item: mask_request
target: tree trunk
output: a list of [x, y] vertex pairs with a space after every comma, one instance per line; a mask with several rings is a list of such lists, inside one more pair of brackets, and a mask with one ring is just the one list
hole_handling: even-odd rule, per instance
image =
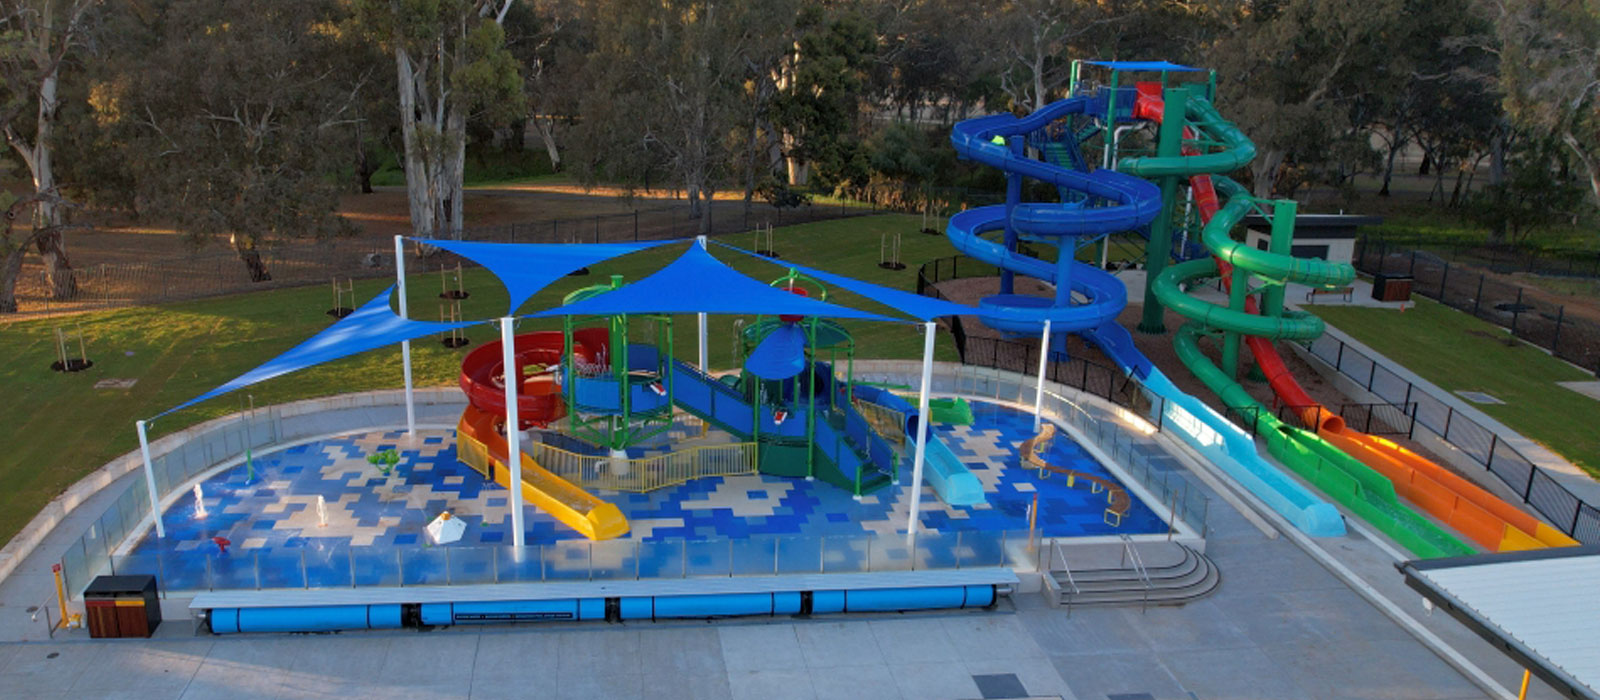
[[1591, 191], [1591, 195], [1600, 202], [1600, 160], [1570, 131], [1564, 131], [1561, 135], [1562, 140], [1573, 151], [1585, 168]]
[[16, 295], [16, 285], [21, 273], [23, 261], [26, 253], [26, 246], [16, 246], [4, 259], [0, 267], [0, 314], [13, 314], [19, 311]]
[[562, 168], [562, 162], [559, 148], [554, 136], [554, 118], [536, 117], [532, 120], [544, 146], [553, 171], [559, 172]]
[[1252, 191], [1256, 197], [1267, 198], [1272, 196], [1277, 177], [1287, 156], [1286, 152], [1281, 149], [1268, 149], [1260, 160], [1253, 174], [1253, 184]]
[[252, 238], [233, 233], [230, 237], [230, 241], [241, 261], [246, 267], [251, 281], [256, 283], [270, 281], [272, 278]]
[[418, 111], [417, 91], [427, 87], [418, 85], [408, 52], [400, 43], [401, 38], [397, 29], [395, 56], [398, 80], [398, 98], [403, 140], [402, 158], [404, 169], [410, 217], [413, 228], [413, 235], [419, 238], [434, 238], [436, 219], [434, 210], [433, 181], [428, 166], [429, 160], [417, 122], [429, 119], [430, 115]]
[[1489, 186], [1494, 187], [1504, 183], [1506, 172], [1506, 159], [1508, 147], [1506, 136], [1503, 129], [1498, 126], [1493, 130], [1489, 145], [1490, 158], [1489, 181]]
[[26, 159], [31, 171], [35, 192], [41, 195], [35, 211], [34, 225], [41, 233], [35, 245], [43, 260], [48, 284], [52, 297], [57, 300], [71, 299], [77, 292], [77, 283], [66, 251], [61, 226], [62, 222], [61, 211], [56, 200], [57, 184], [54, 176], [52, 144], [58, 92], [58, 74], [52, 70], [40, 83], [38, 118], [31, 156]]
[[1405, 132], [1402, 130], [1401, 117], [1396, 120], [1395, 128], [1391, 130], [1389, 143], [1381, 186], [1377, 194], [1383, 197], [1391, 196], [1390, 188], [1398, 152], [1405, 146], [1406, 140], [1400, 135]]

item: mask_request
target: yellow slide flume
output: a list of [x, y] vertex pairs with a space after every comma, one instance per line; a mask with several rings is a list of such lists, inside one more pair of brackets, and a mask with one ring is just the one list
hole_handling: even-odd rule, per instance
[[[556, 519], [591, 539], [611, 539], [629, 533], [629, 525], [625, 517], [616, 506], [593, 495], [543, 468], [524, 453], [521, 458], [523, 498], [526, 502], [536, 506]], [[506, 465], [507, 445], [499, 430], [499, 417], [468, 406], [463, 413], [457, 429], [457, 456], [460, 461], [504, 487], [510, 488], [510, 470]]]

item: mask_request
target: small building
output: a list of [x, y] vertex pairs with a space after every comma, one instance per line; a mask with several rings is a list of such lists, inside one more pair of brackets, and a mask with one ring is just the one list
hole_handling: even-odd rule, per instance
[[[1382, 217], [1338, 214], [1299, 214], [1295, 220], [1295, 233], [1291, 253], [1294, 257], [1323, 259], [1329, 262], [1351, 264], [1353, 259], [1359, 227], [1382, 224]], [[1247, 229], [1246, 244], [1261, 250], [1268, 250], [1271, 236], [1270, 222], [1262, 215], [1251, 215], [1244, 218], [1243, 222]]]

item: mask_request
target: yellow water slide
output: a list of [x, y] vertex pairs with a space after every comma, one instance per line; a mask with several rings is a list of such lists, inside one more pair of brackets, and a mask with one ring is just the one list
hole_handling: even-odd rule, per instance
[[[545, 469], [526, 454], [521, 454], [522, 498], [590, 539], [610, 539], [629, 533], [629, 525], [625, 517], [616, 506], [597, 497]], [[501, 487], [510, 488], [511, 471], [507, 466], [507, 444], [499, 429], [503, 418], [468, 405], [463, 413], [457, 429], [457, 458]]]

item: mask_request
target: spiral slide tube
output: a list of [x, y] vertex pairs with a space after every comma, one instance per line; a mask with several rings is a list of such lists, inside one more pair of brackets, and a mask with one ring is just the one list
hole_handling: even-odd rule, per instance
[[[1319, 436], [1390, 479], [1401, 496], [1491, 551], [1508, 551], [1576, 545], [1576, 541], [1447, 469], [1389, 440], [1350, 429], [1340, 416], [1317, 403], [1296, 381], [1267, 335], [1247, 335], [1244, 340], [1279, 401], [1301, 414], [1304, 425], [1313, 426]], [[1147, 173], [1164, 169], [1173, 174], [1191, 173], [1190, 184], [1202, 223], [1207, 223], [1219, 212], [1216, 189], [1208, 173], [1217, 171], [1203, 164], [1174, 163], [1146, 169]], [[1141, 91], [1135, 115], [1155, 120], [1161, 119], [1162, 103], [1160, 95], [1150, 91]], [[1228, 241], [1216, 241], [1234, 254], [1249, 254], [1253, 249]], [[1231, 286], [1231, 265], [1219, 262], [1219, 272], [1226, 286]], [[1255, 297], [1246, 297], [1246, 312], [1259, 314]], [[1232, 194], [1241, 194], [1243, 190], [1229, 180], [1224, 186]], [[1247, 269], [1256, 269], [1272, 260], [1246, 262]], [[1208, 115], [1215, 114], [1208, 104], [1202, 105]], [[1205, 156], [1183, 159], [1191, 162]]]
[[[1256, 427], [1273, 456], [1416, 554], [1425, 558], [1471, 554], [1475, 550], [1400, 502], [1395, 483], [1316, 434], [1281, 422], [1200, 351], [1198, 337], [1222, 332], [1248, 336], [1258, 359], [1266, 354], [1256, 349], [1278, 339], [1306, 340], [1322, 334], [1323, 321], [1303, 312], [1282, 311], [1269, 315], [1250, 313], [1254, 305], [1245, 286], [1250, 276], [1265, 282], [1264, 289], [1275, 292], [1281, 305], [1281, 285], [1291, 282], [1324, 287], [1344, 286], [1354, 278], [1354, 270], [1348, 266], [1258, 250], [1232, 239], [1231, 230], [1257, 206], [1241, 186], [1225, 178], [1213, 178], [1229, 202], [1218, 209], [1209, 178], [1198, 178], [1200, 186], [1195, 188], [1205, 222], [1201, 240], [1214, 257], [1177, 264], [1149, 283], [1157, 299], [1189, 321], [1173, 338], [1180, 360], [1232, 409], [1255, 416]], [[1183, 111], [1196, 116], [1187, 131], [1238, 155], [1254, 153], [1253, 145], [1235, 128], [1220, 119], [1207, 100], [1181, 92], [1186, 98]], [[1125, 159], [1119, 164], [1124, 171], [1145, 176], [1195, 176], [1218, 172], [1216, 153]], [[1229, 285], [1231, 305], [1224, 307], [1188, 295], [1183, 290], [1200, 279], [1221, 276]], [[1157, 120], [1165, 116], [1159, 95], [1141, 89], [1139, 115]], [[1322, 421], [1343, 441], [1343, 420]], [[1224, 349], [1224, 360], [1235, 357], [1236, 346]], [[1279, 358], [1276, 386], [1286, 374]], [[1307, 396], [1298, 406], [1314, 405]]]
[[[1161, 191], [1149, 182], [1112, 171], [1079, 172], [1025, 157], [1022, 146], [1026, 134], [1076, 113], [1098, 113], [1100, 97], [1080, 96], [1053, 103], [1024, 118], [1001, 113], [957, 123], [950, 140], [960, 156], [1002, 169], [1018, 184], [1023, 176], [1041, 180], [1062, 190], [1087, 194], [1086, 202], [1052, 203], [1011, 203], [964, 211], [951, 218], [946, 232], [953, 245], [964, 254], [1006, 270], [1052, 283], [1057, 287], [1054, 300], [1006, 293], [982, 299], [982, 321], [1002, 331], [1038, 335], [1047, 319], [1054, 333], [1084, 333], [1162, 401], [1163, 421], [1201, 454], [1308, 535], [1342, 537], [1346, 529], [1337, 509], [1260, 457], [1250, 436], [1199, 400], [1182, 392], [1135, 348], [1128, 333], [1115, 320], [1127, 303], [1126, 288], [1113, 274], [1074, 261], [1072, 237], [1091, 237], [1147, 226], [1162, 210]], [[1022, 235], [1056, 245], [1062, 250], [1055, 264], [1015, 252], [1015, 241]], [[983, 233], [1008, 229], [1004, 244], [983, 239]], [[1005, 137], [1007, 146], [992, 142], [996, 136]], [[1106, 206], [1087, 206], [1096, 200]], [[1074, 294], [1084, 299], [1074, 305]]]

